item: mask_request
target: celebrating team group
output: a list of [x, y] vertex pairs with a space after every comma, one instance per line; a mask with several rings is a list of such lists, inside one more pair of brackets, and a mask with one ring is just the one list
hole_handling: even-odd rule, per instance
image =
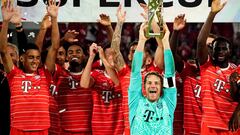
[[[145, 20], [141, 25], [138, 32], [138, 40], [130, 44], [127, 61], [123, 56], [120, 50], [122, 29], [127, 13], [119, 6], [116, 13], [117, 22], [113, 31], [109, 16], [101, 13], [99, 22], [106, 28], [109, 44], [103, 45], [96, 43], [91, 43], [86, 51], [86, 45], [76, 43], [73, 35], [79, 30], [68, 30], [65, 34], [64, 38], [60, 38], [58, 22], [58, 14], [60, 3], [55, 0], [48, 0], [46, 12], [40, 27], [35, 43], [28, 43], [24, 33], [18, 8], [13, 6], [12, 0], [7, 0], [2, 5], [1, 9], [3, 18], [0, 36], [0, 64], [4, 66], [0, 71], [0, 79], [1, 112], [7, 115], [2, 115], [0, 119], [0, 135], [109, 135], [196, 135], [240, 135], [240, 117], [240, 69], [230, 61], [232, 43], [220, 35], [214, 35], [210, 33], [214, 18], [224, 7], [225, 3], [221, 3], [221, 0], [213, 0], [209, 14], [198, 35], [197, 44], [196, 58], [192, 60], [185, 60], [177, 53], [179, 32], [186, 26], [185, 14], [181, 14], [174, 18], [172, 34], [164, 22], [162, 27], [154, 20], [151, 25], [154, 33], [164, 32], [163, 37], [154, 37], [156, 50], [153, 54], [145, 45], [150, 38], [145, 35], [148, 28], [148, 5], [140, 4], [143, 9], [142, 16]], [[8, 30], [10, 22], [16, 26], [18, 46], [8, 43]], [[51, 42], [48, 46], [44, 41], [47, 29], [51, 29]], [[8, 112], [7, 103], [11, 104]], [[184, 93], [179, 95], [179, 90]], [[6, 103], [1, 101], [5, 98]]]

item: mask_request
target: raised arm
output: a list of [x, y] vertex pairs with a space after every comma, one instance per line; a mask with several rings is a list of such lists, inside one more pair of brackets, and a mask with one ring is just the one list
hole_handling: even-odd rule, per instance
[[182, 72], [182, 71], [184, 67], [184, 62], [182, 58], [177, 54], [178, 40], [179, 32], [185, 27], [186, 23], [186, 19], [184, 17], [186, 16], [183, 14], [181, 14], [176, 17], [175, 18], [173, 24], [173, 32], [170, 39], [170, 46], [173, 54], [176, 67], [176, 69], [179, 73]]
[[98, 49], [97, 45], [98, 44], [94, 43], [90, 46], [89, 51], [89, 57], [86, 65], [83, 71], [80, 82], [81, 87], [86, 88], [88, 88], [92, 86], [94, 82], [93, 83], [93, 79], [91, 79], [91, 75], [89, 74], [91, 74], [92, 66], [96, 53]]
[[115, 70], [114, 69], [109, 63], [106, 58], [103, 50], [101, 46], [98, 46], [99, 58], [100, 56], [101, 61], [102, 61], [104, 66], [107, 73], [110, 77], [112, 81], [113, 81], [116, 86], [120, 85], [119, 84], [118, 76], [117, 75]]
[[28, 42], [27, 39], [27, 37], [25, 33], [23, 27], [22, 29], [22, 25], [18, 25], [20, 26], [16, 26], [17, 40], [19, 52], [20, 55], [24, 53], [23, 50], [26, 46]]
[[28, 41], [27, 40], [26, 33], [25, 35], [24, 30], [22, 24], [21, 17], [22, 19], [21, 11], [19, 7], [16, 7], [16, 9], [13, 16], [10, 21], [11, 23], [15, 25], [16, 29], [17, 36], [17, 40], [19, 52], [19, 54], [22, 54], [23, 52], [23, 50], [27, 44]]
[[175, 74], [175, 68], [174, 61], [171, 50], [169, 42], [170, 31], [169, 30], [166, 23], [164, 23], [164, 27], [165, 33], [164, 38], [162, 39], [164, 51], [164, 66], [165, 64], [164, 73], [164, 77], [168, 78], [169, 77], [173, 77]]
[[129, 117], [130, 125], [131, 126], [133, 120], [137, 109], [140, 98], [143, 97], [142, 92], [142, 80], [141, 69], [143, 62], [143, 56], [144, 46], [147, 39], [146, 39], [144, 31], [147, 26], [147, 23], [143, 23], [140, 28], [139, 33], [139, 41], [136, 50], [134, 54], [132, 65], [131, 75], [129, 88], [128, 93], [128, 101], [130, 113]]
[[[165, 100], [169, 109], [170, 113], [171, 114], [173, 115], [176, 107], [177, 97], [177, 93], [175, 79], [175, 69], [174, 60], [170, 47], [169, 41], [169, 37], [170, 33], [166, 24], [164, 24], [164, 28], [165, 32], [164, 38], [162, 40], [164, 48], [164, 70], [163, 85], [163, 89], [164, 93], [162, 98]], [[171, 118], [173, 122], [173, 117], [171, 117]]]
[[144, 49], [145, 43], [147, 39], [145, 36], [145, 31], [147, 27], [147, 22], [145, 22], [141, 24], [139, 32], [139, 40], [138, 44], [136, 48], [136, 51], [140, 52], [144, 52]]
[[222, 10], [226, 3], [227, 2], [221, 3], [221, 0], [214, 0], [212, 1], [211, 10], [208, 16], [206, 21], [203, 25], [198, 36], [197, 41], [197, 57], [199, 60], [200, 65], [202, 65], [207, 61], [208, 57], [208, 48], [206, 44], [207, 39], [210, 33], [213, 21], [217, 13]]
[[116, 55], [114, 60], [117, 70], [120, 71], [125, 66], [125, 62], [123, 57], [120, 51], [121, 34], [122, 30], [123, 23], [125, 22], [126, 12], [122, 10], [122, 9], [121, 5], [120, 5], [117, 10], [117, 17], [118, 21], [116, 26], [115, 29], [113, 36], [113, 38], [111, 44], [111, 48], [115, 51]]
[[105, 26], [105, 28], [108, 34], [107, 34], [109, 42], [110, 41], [112, 41], [113, 33], [113, 29], [111, 23], [110, 17], [108, 15], [104, 14], [101, 14], [99, 15], [100, 19], [98, 19], [98, 22], [104, 26]]
[[7, 0], [2, 6], [2, 16], [3, 20], [2, 27], [0, 35], [0, 51], [4, 67], [5, 71], [5, 72], [9, 73], [13, 68], [13, 62], [9, 53], [7, 53], [7, 43], [8, 43], [7, 39], [8, 25], [10, 21], [10, 20], [14, 14], [14, 10], [15, 10], [10, 0]]
[[38, 47], [40, 51], [41, 53], [42, 51], [43, 43], [45, 36], [46, 33], [48, 28], [50, 28], [52, 24], [52, 20], [51, 16], [47, 13], [43, 18], [42, 22], [41, 23], [39, 32], [36, 38], [35, 43]]
[[45, 64], [46, 64], [47, 67], [50, 72], [53, 73], [55, 69], [55, 63], [57, 51], [59, 47], [60, 43], [60, 37], [58, 25], [57, 20], [58, 14], [58, 10], [60, 5], [60, 1], [56, 6], [56, 1], [49, 0], [49, 6], [47, 7], [48, 13], [51, 17], [52, 29], [51, 38], [51, 42], [52, 44], [48, 52]]
[[75, 42], [76, 42], [80, 41], [76, 38], [79, 34], [80, 33], [75, 30], [68, 30], [61, 39], [60, 42], [61, 46], [65, 44], [67, 41], [67, 43], [71, 43], [71, 44]]
[[[164, 68], [164, 64], [163, 63], [164, 59], [163, 54], [163, 47], [161, 39], [158, 37], [155, 38], [157, 42], [158, 47], [157, 45], [157, 47], [154, 58], [154, 62], [162, 71]], [[152, 27], [154, 32], [158, 32], [157, 33], [161, 31], [155, 31], [154, 28], [155, 30], [154, 26]]]

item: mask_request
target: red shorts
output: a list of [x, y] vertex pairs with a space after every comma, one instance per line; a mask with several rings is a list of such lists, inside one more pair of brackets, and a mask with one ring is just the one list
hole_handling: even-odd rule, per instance
[[233, 132], [226, 130], [222, 130], [211, 128], [210, 128], [205, 124], [207, 123], [202, 123], [201, 128], [201, 135], [240, 135], [240, 130], [235, 131], [237, 132]]
[[10, 135], [48, 135], [48, 129], [39, 131], [26, 131], [20, 130], [12, 127], [11, 126]]

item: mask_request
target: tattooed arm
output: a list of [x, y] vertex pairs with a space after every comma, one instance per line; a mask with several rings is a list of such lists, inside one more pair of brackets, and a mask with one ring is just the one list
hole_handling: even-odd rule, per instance
[[118, 7], [117, 14], [118, 21], [113, 35], [111, 46], [111, 49], [112, 47], [114, 51], [115, 49], [115, 58], [114, 60], [116, 69], [119, 71], [124, 67], [125, 63], [124, 59], [120, 51], [120, 47], [121, 35], [122, 27], [125, 20], [126, 12], [123, 12], [121, 6], [121, 5]]

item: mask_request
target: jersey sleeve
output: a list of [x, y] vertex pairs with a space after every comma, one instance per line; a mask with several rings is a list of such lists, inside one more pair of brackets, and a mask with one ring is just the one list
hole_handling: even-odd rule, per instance
[[[45, 74], [46, 78], [48, 78], [47, 81], [49, 84], [52, 82], [55, 75], [55, 71], [54, 73], [50, 73], [49, 70], [48, 70], [46, 65], [45, 64], [43, 68], [42, 68]], [[55, 67], [56, 69], [56, 65], [55, 63]]]
[[57, 64], [55, 64], [55, 70], [53, 74], [54, 75], [52, 75], [54, 80], [57, 80], [58, 77], [64, 75], [65, 75], [65, 69], [59, 65]]
[[10, 80], [17, 74], [21, 72], [21, 70], [17, 67], [14, 65], [13, 65], [12, 69], [8, 74], [7, 72], [7, 76], [8, 80]]
[[165, 50], [164, 53], [164, 60], [165, 68], [163, 80], [163, 87], [164, 85], [163, 92], [163, 99], [166, 101], [167, 105], [169, 108], [170, 113], [173, 114], [176, 107], [177, 98], [177, 94], [175, 76], [175, 70], [174, 61], [171, 50]]
[[101, 79], [103, 79], [99, 69], [95, 69], [91, 71], [90, 74], [90, 82], [94, 82], [93, 85], [93, 87], [99, 86], [103, 85], [101, 84], [103, 80]]
[[130, 68], [125, 64], [123, 68], [119, 71], [117, 72], [118, 78], [124, 77], [124, 76], [130, 72]]
[[130, 83], [128, 93], [128, 100], [129, 108], [130, 112], [129, 115], [130, 127], [131, 125], [133, 120], [136, 112], [137, 107], [138, 107], [139, 100], [142, 96], [143, 98], [142, 91], [142, 81], [141, 70], [143, 58], [143, 52], [136, 51], [134, 54], [132, 65], [131, 75], [130, 79]]

